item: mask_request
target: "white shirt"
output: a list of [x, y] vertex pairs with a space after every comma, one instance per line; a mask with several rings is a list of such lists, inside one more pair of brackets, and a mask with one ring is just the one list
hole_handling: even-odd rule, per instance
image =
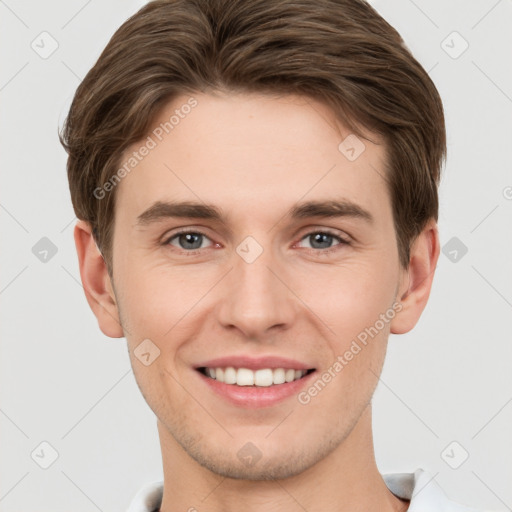
[[[422, 469], [418, 469], [413, 473], [382, 474], [384, 481], [390, 491], [398, 497], [410, 500], [408, 512], [483, 512], [471, 507], [452, 502], [427, 472]], [[157, 512], [161, 504], [163, 493], [163, 480], [147, 484], [138, 491], [126, 512]]]

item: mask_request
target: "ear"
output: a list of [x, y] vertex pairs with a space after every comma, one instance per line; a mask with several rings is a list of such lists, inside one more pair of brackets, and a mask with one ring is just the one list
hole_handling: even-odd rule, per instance
[[79, 261], [80, 273], [82, 283], [88, 304], [96, 317], [101, 331], [107, 336], [114, 338], [124, 337], [123, 329], [120, 323], [118, 310], [114, 292], [104, 259], [99, 250], [93, 237], [90, 224], [79, 219], [74, 230], [74, 238]]
[[408, 269], [403, 269], [398, 292], [397, 299], [402, 304], [402, 308], [393, 319], [390, 326], [390, 332], [394, 334], [402, 334], [410, 331], [417, 323], [427, 303], [430, 293], [440, 251], [438, 230], [436, 221], [432, 218], [417, 237], [412, 245], [410, 253], [410, 260]]

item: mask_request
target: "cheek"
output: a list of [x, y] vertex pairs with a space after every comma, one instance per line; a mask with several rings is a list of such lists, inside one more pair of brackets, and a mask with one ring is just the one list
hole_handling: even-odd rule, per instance
[[314, 273], [304, 274], [304, 278], [299, 295], [306, 305], [310, 307], [318, 316], [321, 320], [331, 328], [330, 334], [343, 346], [345, 342], [366, 328], [374, 325], [377, 320], [392, 306], [396, 284], [397, 276], [383, 265], [381, 269], [374, 260], [366, 264], [363, 262], [356, 265], [346, 265], [328, 269], [328, 272], [320, 270]]
[[172, 418], [179, 423], [180, 416], [187, 408], [190, 397], [178, 383], [179, 377], [174, 371], [170, 371], [166, 369], [167, 364], [165, 351], [149, 366], [144, 365], [131, 353], [131, 361], [135, 379], [140, 391], [148, 405], [158, 418]]
[[305, 302], [311, 304], [311, 308], [330, 329], [326, 331], [325, 342], [321, 349], [322, 365], [317, 380], [299, 396], [299, 403], [309, 405], [318, 421], [331, 421], [335, 417], [339, 417], [341, 422], [346, 425], [356, 418], [357, 414], [369, 401], [377, 384], [385, 357], [390, 324], [396, 312], [393, 307], [394, 289], [393, 275], [388, 272], [381, 277], [378, 272], [360, 268], [358, 272], [346, 269], [335, 274], [314, 292], [312, 287], [304, 288], [304, 293], [308, 293]]
[[180, 323], [187, 323], [188, 314], [193, 313], [201, 298], [211, 287], [214, 281], [212, 275], [208, 276], [204, 271], [191, 271], [192, 267], [186, 269], [163, 265], [156, 267], [149, 267], [133, 263], [129, 270], [125, 271], [122, 278], [122, 308], [129, 330], [139, 336], [160, 338], [170, 335], [171, 330]]

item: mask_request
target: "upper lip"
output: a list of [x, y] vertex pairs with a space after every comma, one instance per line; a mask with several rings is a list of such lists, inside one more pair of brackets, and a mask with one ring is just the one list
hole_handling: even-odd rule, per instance
[[206, 361], [195, 366], [197, 369], [205, 367], [210, 368], [224, 368], [228, 367], [241, 368], [245, 368], [253, 370], [264, 369], [276, 369], [281, 368], [285, 369], [308, 370], [313, 368], [313, 367], [297, 360], [282, 357], [270, 356], [250, 357], [252, 356], [237, 355], [239, 356], [227, 356]]

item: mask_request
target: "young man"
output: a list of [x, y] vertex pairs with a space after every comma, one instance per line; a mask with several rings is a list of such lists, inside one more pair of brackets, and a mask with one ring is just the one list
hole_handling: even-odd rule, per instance
[[371, 401], [384, 361], [389, 333], [404, 334], [414, 327], [427, 303], [439, 254], [437, 187], [446, 147], [442, 102], [428, 75], [409, 52], [398, 34], [363, 0], [156, 0], [146, 5], [117, 31], [77, 91], [61, 138], [69, 154], [68, 174], [77, 223], [74, 234], [85, 295], [104, 335], [126, 338], [134, 373], [142, 394], [157, 417], [165, 480], [142, 488], [129, 511], [296, 511], [473, 511], [450, 501], [424, 471], [381, 476], [376, 465], [372, 438]]

